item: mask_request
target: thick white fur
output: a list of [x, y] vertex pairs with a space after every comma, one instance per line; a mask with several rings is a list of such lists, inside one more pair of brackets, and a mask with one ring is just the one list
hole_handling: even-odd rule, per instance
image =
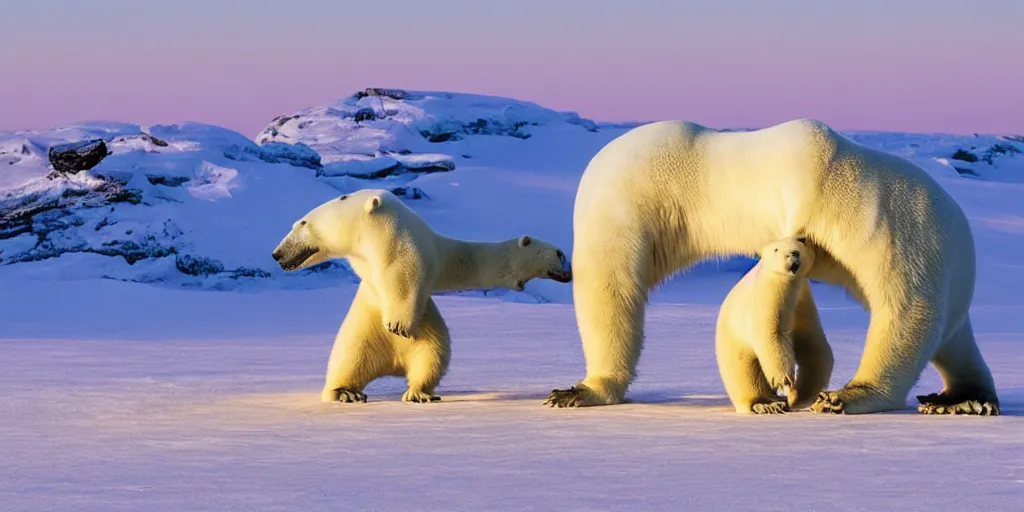
[[621, 402], [634, 376], [643, 341], [645, 304], [649, 290], [671, 274], [702, 259], [754, 253], [769, 242], [791, 236], [804, 236], [820, 251], [811, 278], [842, 285], [869, 310], [871, 318], [861, 364], [852, 380], [839, 391], [823, 393], [811, 409], [825, 412], [870, 413], [905, 407], [906, 396], [930, 359], [944, 380], [943, 398], [977, 397], [997, 401], [993, 380], [975, 342], [968, 314], [975, 283], [975, 251], [972, 233], [963, 211], [941, 186], [917, 166], [900, 157], [864, 147], [814, 120], [796, 120], [752, 132], [721, 132], [679, 120], [639, 126], [609, 143], [591, 160], [581, 180], [575, 202], [573, 264], [575, 309], [586, 362], [586, 377], [572, 390], [552, 393], [553, 405], [601, 405]]
[[274, 251], [274, 258], [287, 270], [296, 270], [337, 258], [346, 258], [361, 281], [351, 307], [337, 334], [328, 364], [322, 401], [365, 401], [363, 390], [372, 380], [385, 375], [405, 376], [409, 387], [402, 400], [420, 402], [437, 400], [434, 391], [447, 370], [450, 359], [450, 334], [431, 296], [434, 292], [501, 287], [522, 290], [525, 282], [533, 278], [549, 278], [568, 283], [572, 272], [562, 251], [548, 243], [526, 236], [502, 242], [473, 242], [446, 237], [435, 233], [420, 216], [387, 190], [366, 189], [323, 203], [301, 218]]
[[[715, 338], [717, 363], [727, 394], [738, 413], [780, 413], [792, 408], [806, 407], [828, 383], [833, 365], [832, 352], [822, 329], [807, 278], [814, 264], [814, 251], [799, 239], [787, 238], [768, 245], [760, 253], [760, 261], [732, 289], [721, 305], [717, 321]], [[777, 389], [784, 389], [789, 401], [776, 395]], [[798, 315], [797, 303], [802, 303], [802, 311], [810, 314]]]

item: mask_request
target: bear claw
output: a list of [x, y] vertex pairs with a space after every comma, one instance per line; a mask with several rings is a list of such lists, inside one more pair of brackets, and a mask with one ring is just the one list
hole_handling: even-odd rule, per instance
[[388, 322], [385, 326], [387, 331], [400, 336], [408, 338], [409, 334], [408, 329], [398, 322]]
[[367, 400], [367, 395], [361, 392], [344, 389], [338, 389], [338, 402], [347, 403], [354, 403], [358, 402], [365, 403]]
[[772, 401], [774, 402], [762, 403], [756, 403], [751, 406], [751, 411], [755, 414], [763, 415], [784, 414], [790, 411], [789, 404], [785, 401]]
[[919, 413], [931, 415], [965, 415], [996, 416], [1000, 415], [999, 405], [997, 401], [984, 399], [964, 399], [938, 394], [916, 396], [920, 404], [917, 409]]
[[429, 403], [440, 402], [441, 400], [440, 396], [431, 394], [430, 393], [416, 392], [410, 390], [403, 393], [402, 401], [414, 403]]
[[578, 407], [581, 399], [581, 394], [579, 389], [574, 386], [564, 390], [553, 389], [548, 398], [543, 403], [543, 405], [560, 408], [573, 408]]
[[809, 409], [814, 412], [837, 414], [845, 414], [845, 405], [836, 392], [823, 391], [819, 393], [815, 402], [811, 405]]

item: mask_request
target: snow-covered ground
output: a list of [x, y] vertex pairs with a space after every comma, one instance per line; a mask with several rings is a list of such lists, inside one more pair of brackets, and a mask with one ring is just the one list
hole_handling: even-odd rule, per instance
[[[367, 404], [319, 404], [319, 390], [330, 345], [355, 288], [344, 266], [292, 277], [276, 270], [269, 253], [298, 215], [349, 187], [414, 187], [428, 197], [408, 200], [437, 230], [454, 236], [495, 240], [528, 233], [571, 249], [572, 202], [580, 174], [592, 154], [628, 127], [596, 124], [524, 102], [440, 93], [412, 93], [399, 99], [367, 95], [300, 112], [317, 122], [275, 119], [255, 143], [231, 131], [195, 124], [158, 127], [93, 123], [52, 131], [0, 135], [0, 284], [0, 510], [210, 510], [1017, 510], [1024, 498], [1024, 262], [1024, 154], [1024, 141], [994, 136], [850, 133], [860, 141], [916, 160], [956, 197], [972, 221], [979, 257], [973, 323], [1002, 398], [1003, 417], [923, 417], [912, 410], [867, 416], [821, 416], [804, 412], [766, 418], [732, 414], [714, 364], [713, 327], [717, 308], [746, 262], [711, 263], [666, 285], [653, 296], [639, 378], [623, 406], [568, 410], [540, 406], [550, 389], [569, 385], [585, 373], [568, 285], [532, 281], [524, 293], [464, 294], [437, 298], [454, 338], [452, 367], [439, 390], [444, 402], [426, 405], [400, 403], [404, 383], [395, 377], [372, 383]], [[859, 363], [868, 315], [835, 288], [816, 285], [816, 295], [837, 362], [831, 386], [845, 384]], [[45, 178], [48, 145], [104, 137], [113, 153], [94, 169], [71, 177]], [[356, 154], [407, 161], [451, 161], [455, 170], [396, 168], [387, 177], [358, 178], [324, 170]], [[362, 118], [358, 128], [346, 116], [379, 99], [383, 119]], [[27, 225], [11, 205], [44, 205], [75, 200], [36, 212]], [[912, 393], [938, 391], [941, 382], [930, 367]], [[522, 138], [504, 129], [526, 116]], [[137, 189], [139, 203], [108, 201], [122, 197]], [[438, 133], [450, 134], [442, 143], [425, 140]], [[276, 125], [276, 139], [261, 140]]]

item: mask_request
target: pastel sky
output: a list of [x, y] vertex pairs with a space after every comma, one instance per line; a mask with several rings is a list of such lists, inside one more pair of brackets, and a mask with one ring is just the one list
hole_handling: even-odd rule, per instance
[[758, 127], [800, 117], [816, 117], [838, 128], [965, 133], [1022, 133], [1024, 122], [1024, 0], [874, 0], [840, 1], [752, 0], [662, 1], [534, 0], [291, 0], [3, 0], [4, 22], [0, 40], [0, 130], [33, 129], [82, 120], [109, 120], [142, 123], [204, 122], [229, 127], [253, 137], [274, 116], [338, 99], [367, 86], [470, 92], [515, 97], [600, 120], [686, 119], [715, 127]]

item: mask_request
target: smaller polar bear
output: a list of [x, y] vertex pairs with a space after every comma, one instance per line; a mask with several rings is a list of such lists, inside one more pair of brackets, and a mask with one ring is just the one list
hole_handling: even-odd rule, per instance
[[[823, 332], [807, 278], [814, 264], [814, 252], [803, 239], [785, 238], [768, 245], [762, 250], [760, 260], [729, 293], [720, 308], [716, 329], [716, 360], [729, 398], [738, 413], [777, 414], [808, 406], [827, 385], [833, 368], [833, 355]], [[786, 393], [788, 401], [775, 394], [780, 388]], [[796, 365], [800, 364], [800, 375], [796, 375]]]
[[296, 222], [271, 255], [285, 271], [293, 271], [333, 259], [346, 258], [361, 281], [348, 312], [338, 332], [329, 359], [325, 383], [321, 397], [323, 401], [366, 402], [365, 386], [381, 376], [404, 376], [409, 384], [402, 400], [421, 403], [441, 400], [434, 392], [446, 372], [450, 359], [450, 334], [430, 294], [437, 292], [495, 288], [523, 289], [526, 282], [537, 277], [565, 283], [572, 281], [571, 267], [564, 253], [554, 245], [526, 236], [501, 242], [473, 242], [446, 237], [435, 233], [423, 219], [388, 190], [365, 189], [321, 204]]

